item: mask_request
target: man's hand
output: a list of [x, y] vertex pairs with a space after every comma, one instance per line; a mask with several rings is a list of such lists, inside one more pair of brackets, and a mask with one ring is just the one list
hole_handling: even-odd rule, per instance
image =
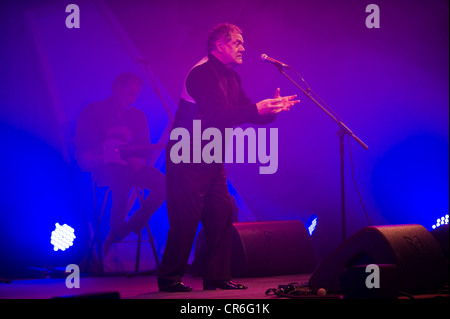
[[105, 134], [106, 138], [110, 138], [120, 140], [125, 143], [131, 142], [130, 141], [132, 137], [132, 133], [130, 129], [129, 129], [125, 126], [116, 126], [114, 127], [110, 127], [105, 130]]
[[293, 95], [284, 97], [280, 97], [280, 88], [277, 88], [274, 98], [261, 101], [256, 104], [259, 114], [262, 115], [277, 114], [283, 111], [288, 111], [294, 105], [300, 102], [300, 100], [294, 100], [298, 95]]

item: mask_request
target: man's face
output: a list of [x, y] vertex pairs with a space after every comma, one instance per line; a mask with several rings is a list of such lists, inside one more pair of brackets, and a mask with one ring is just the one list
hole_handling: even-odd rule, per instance
[[142, 89], [142, 87], [135, 81], [131, 81], [123, 86], [119, 86], [114, 93], [115, 93], [119, 103], [121, 107], [127, 107], [134, 103], [138, 97]]
[[244, 45], [242, 34], [236, 32], [232, 32], [230, 41], [226, 43], [221, 43], [222, 54], [221, 55], [221, 62], [230, 67], [244, 63], [243, 62], [242, 57], [245, 50], [243, 45]]

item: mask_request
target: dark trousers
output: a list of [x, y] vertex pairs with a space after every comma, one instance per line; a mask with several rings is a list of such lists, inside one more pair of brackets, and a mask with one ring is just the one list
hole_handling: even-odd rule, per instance
[[[132, 170], [129, 166], [116, 163], [108, 163], [96, 169], [93, 173], [93, 178], [102, 186], [111, 186], [112, 202], [110, 222], [110, 234], [116, 241], [120, 241], [131, 232], [139, 233], [145, 226], [154, 212], [163, 204], [166, 198], [165, 175], [154, 167], [146, 166], [139, 171]], [[140, 209], [138, 210], [127, 220], [127, 216], [128, 212], [126, 211], [128, 196], [133, 187], [138, 187], [150, 190], [150, 193], [141, 205]]]
[[205, 233], [206, 257], [206, 271], [203, 279], [210, 280], [231, 280], [231, 244], [233, 224], [233, 211], [231, 199], [227, 186], [225, 171], [223, 164], [199, 164], [187, 163], [173, 164], [168, 157], [166, 163], [167, 206], [170, 226], [166, 245], [161, 265], [160, 274], [161, 278], [179, 281], [185, 273], [187, 263], [195, 238], [199, 222], [201, 222]]

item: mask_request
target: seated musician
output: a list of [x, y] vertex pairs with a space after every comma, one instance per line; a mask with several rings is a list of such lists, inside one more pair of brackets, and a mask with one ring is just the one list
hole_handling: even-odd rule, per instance
[[[117, 76], [112, 85], [112, 94], [105, 100], [89, 104], [82, 110], [77, 123], [74, 141], [76, 149], [76, 157], [81, 170], [92, 172], [92, 178], [100, 185], [111, 187], [112, 201], [110, 224], [110, 230], [103, 246], [104, 255], [106, 256], [112, 244], [120, 241], [131, 232], [139, 233], [146, 224], [151, 216], [161, 205], [165, 200], [165, 176], [157, 168], [147, 165], [152, 149], [164, 148], [164, 145], [150, 144], [150, 134], [146, 114], [132, 105], [136, 100], [143, 87], [143, 81], [137, 74], [126, 72]], [[127, 202], [130, 191], [136, 186], [150, 190], [150, 193], [135, 213], [127, 220]]]

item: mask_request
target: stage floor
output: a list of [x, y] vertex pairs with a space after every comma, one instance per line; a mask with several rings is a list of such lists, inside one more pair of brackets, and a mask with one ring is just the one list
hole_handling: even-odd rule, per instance
[[236, 291], [224, 290], [206, 291], [202, 290], [202, 278], [189, 275], [184, 276], [183, 282], [193, 288], [193, 291], [188, 293], [163, 293], [158, 291], [156, 275], [141, 275], [129, 277], [125, 275], [109, 275], [105, 276], [80, 276], [80, 288], [67, 288], [65, 278], [53, 278], [18, 280], [13, 280], [9, 283], [0, 283], [0, 299], [49, 299], [57, 297], [75, 296], [95, 294], [111, 293], [113, 292], [118, 293], [121, 299], [271, 299], [279, 297], [272, 294], [268, 296], [264, 293], [271, 288], [278, 288], [278, 285], [284, 285], [294, 282], [301, 283], [309, 281], [310, 275], [291, 275], [270, 277], [250, 278], [240, 278], [234, 279], [234, 281], [245, 284], [249, 287], [249, 289]]
[[[232, 280], [245, 284], [250, 288], [246, 290], [226, 290], [204, 291], [202, 287], [202, 278], [190, 275], [184, 277], [183, 282], [193, 288], [193, 292], [185, 293], [171, 293], [159, 292], [157, 286], [157, 277], [153, 275], [146, 275], [128, 276], [124, 274], [110, 274], [103, 276], [80, 276], [80, 288], [66, 288], [66, 278], [51, 278], [35, 279], [13, 280], [8, 283], [4, 282], [0, 283], [0, 299], [49, 299], [65, 297], [95, 297], [106, 298], [113, 294], [121, 299], [152, 299], [156, 300], [171, 299], [229, 299], [257, 299], [261, 300], [288, 299], [272, 294], [266, 295], [266, 291], [271, 288], [276, 288], [280, 285], [286, 285], [292, 283], [306, 284], [311, 275], [305, 274], [250, 278], [237, 278]], [[414, 299], [431, 299], [438, 297], [449, 299], [449, 294], [434, 294], [425, 295], [414, 295]], [[309, 295], [304, 299], [342, 299], [341, 295], [329, 295], [325, 296]], [[409, 299], [403, 296], [398, 299]]]

